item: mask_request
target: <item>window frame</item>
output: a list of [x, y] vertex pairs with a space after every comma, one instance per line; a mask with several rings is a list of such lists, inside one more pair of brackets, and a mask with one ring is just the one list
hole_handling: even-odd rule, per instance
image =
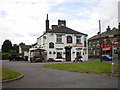
[[49, 43], [49, 48], [54, 48], [54, 43], [52, 42]]
[[[67, 36], [67, 43], [72, 43], [73, 42], [72, 37], [73, 36]], [[69, 38], [70, 40], [71, 41], [68, 40]]]
[[[81, 36], [76, 36], [76, 44], [81, 44]], [[79, 38], [78, 39], [78, 37], [79, 37]]]
[[[61, 59], [62, 57], [62, 52], [58, 51], [56, 53], [56, 57], [57, 59]], [[61, 55], [58, 55], [59, 54]]]
[[62, 43], [62, 34], [56, 34], [56, 43]]

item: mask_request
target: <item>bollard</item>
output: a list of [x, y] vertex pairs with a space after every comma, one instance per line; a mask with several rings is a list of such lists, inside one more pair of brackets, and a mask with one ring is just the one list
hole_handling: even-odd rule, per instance
[[112, 63], [112, 69], [111, 73], [114, 73], [114, 63]]

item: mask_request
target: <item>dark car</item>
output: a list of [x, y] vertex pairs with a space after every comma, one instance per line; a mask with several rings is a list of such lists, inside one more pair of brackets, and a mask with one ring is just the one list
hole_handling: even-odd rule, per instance
[[34, 62], [43, 62], [44, 60], [44, 58], [43, 57], [35, 56], [34, 57]]
[[16, 54], [13, 53], [9, 54], [9, 58], [8, 56], [9, 61], [19, 61], [19, 56]]
[[50, 62], [54, 62], [56, 61], [52, 58], [50, 58], [46, 61]]
[[102, 60], [104, 60], [108, 61], [112, 60], [112, 56], [108, 55], [102, 55]]

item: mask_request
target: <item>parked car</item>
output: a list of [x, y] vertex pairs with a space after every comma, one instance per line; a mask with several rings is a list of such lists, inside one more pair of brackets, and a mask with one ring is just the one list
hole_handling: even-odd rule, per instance
[[34, 62], [43, 62], [44, 60], [44, 58], [43, 57], [35, 56], [34, 57]]
[[106, 60], [107, 61], [112, 60], [112, 56], [104, 54], [103, 56], [102, 54], [102, 60]]
[[50, 62], [54, 62], [56, 61], [52, 58], [50, 58], [46, 61]]
[[20, 59], [20, 58], [17, 54], [13, 53], [10, 53], [8, 58], [10, 62], [11, 61], [19, 61]]

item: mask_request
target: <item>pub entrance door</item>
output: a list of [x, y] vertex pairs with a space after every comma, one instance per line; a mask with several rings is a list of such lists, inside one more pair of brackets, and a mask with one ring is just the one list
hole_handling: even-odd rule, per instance
[[65, 54], [66, 61], [71, 61], [71, 46], [70, 48], [66, 47], [65, 48], [65, 52], [66, 56]]

